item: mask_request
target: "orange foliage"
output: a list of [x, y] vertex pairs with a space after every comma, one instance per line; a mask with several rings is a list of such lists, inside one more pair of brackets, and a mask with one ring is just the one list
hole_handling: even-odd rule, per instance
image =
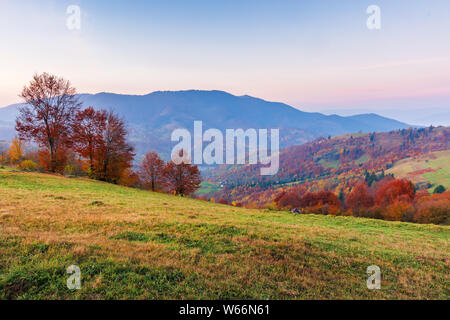
[[13, 140], [11, 145], [8, 151], [8, 156], [9, 154], [11, 164], [14, 164], [18, 162], [23, 158], [24, 148], [22, 141], [18, 138], [16, 136]]
[[295, 192], [287, 192], [289, 193], [283, 192], [285, 193], [280, 194], [280, 197], [275, 198], [275, 204], [276, 202], [278, 208], [285, 208], [289, 209], [302, 207], [301, 206], [301, 195]]
[[53, 156], [53, 161], [49, 150], [41, 150], [38, 152], [39, 160], [39, 164], [40, 168], [44, 171], [52, 172], [61, 174], [64, 173], [65, 166], [67, 161], [67, 152], [65, 148], [59, 148]]
[[124, 121], [111, 111], [106, 114], [106, 125], [102, 135], [103, 137], [97, 151], [97, 155], [95, 173], [97, 179], [106, 181], [108, 182], [117, 183], [124, 171], [132, 167], [132, 163], [134, 156], [133, 152], [134, 148], [126, 141], [127, 131]]
[[419, 223], [433, 223], [438, 224], [443, 222], [449, 219], [450, 215], [450, 191], [447, 191], [441, 194], [435, 194], [431, 196], [425, 197], [420, 198], [417, 202], [417, 210], [418, 212], [414, 220]]
[[393, 203], [399, 200], [402, 201], [411, 201], [414, 199], [415, 191], [414, 186], [411, 181], [404, 179], [396, 179], [382, 183], [384, 182], [382, 181], [377, 189], [375, 201], [377, 205], [388, 205]]
[[397, 201], [385, 207], [382, 211], [382, 215], [384, 220], [395, 221], [405, 221], [412, 222], [415, 214], [415, 209], [412, 203], [404, 201]]
[[149, 187], [153, 191], [161, 188], [163, 183], [163, 172], [165, 164], [163, 160], [159, 156], [156, 152], [150, 152], [145, 155], [141, 165], [141, 169], [139, 171], [139, 175], [145, 185]]
[[89, 107], [76, 113], [73, 126], [73, 133], [72, 137], [74, 150], [79, 153], [81, 157], [87, 158], [89, 160], [88, 165], [86, 170], [91, 177], [95, 177], [95, 162], [99, 157], [98, 152], [104, 143], [103, 134], [106, 128], [106, 121], [107, 113], [105, 110], [95, 111], [93, 107]]
[[311, 207], [323, 205], [327, 204], [328, 205], [338, 207], [340, 206], [340, 202], [337, 196], [333, 193], [329, 191], [321, 191], [317, 192], [309, 192], [304, 195], [301, 199], [301, 203], [302, 207]]
[[21, 139], [26, 140], [34, 140], [39, 146], [45, 150], [41, 160], [48, 163], [42, 163], [44, 168], [49, 171], [54, 172], [60, 171], [61, 163], [64, 160], [63, 151], [71, 147], [71, 125], [73, 117], [80, 107], [80, 104], [76, 96], [76, 90], [71, 86], [70, 82], [63, 79], [47, 73], [39, 75], [35, 75], [29, 85], [24, 87], [20, 96], [25, 100], [26, 104], [19, 108], [19, 115], [16, 120], [16, 128]]
[[141, 182], [138, 175], [133, 171], [130, 169], [125, 169], [122, 173], [120, 178], [117, 183], [120, 185], [131, 187], [139, 187], [141, 184]]
[[176, 163], [172, 162], [167, 163], [164, 169], [164, 183], [169, 192], [173, 193], [177, 195], [189, 195], [196, 191], [200, 186], [202, 180], [200, 172], [197, 166], [186, 163], [174, 164]]
[[373, 198], [369, 193], [367, 185], [364, 183], [358, 183], [352, 190], [348, 196], [346, 202], [348, 206], [349, 207], [353, 209], [368, 208], [374, 205], [374, 200]]

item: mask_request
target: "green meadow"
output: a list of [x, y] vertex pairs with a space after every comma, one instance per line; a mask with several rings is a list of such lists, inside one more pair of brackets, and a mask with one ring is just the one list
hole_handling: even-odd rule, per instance
[[[246, 209], [118, 186], [86, 179], [68, 178], [53, 175], [0, 170], [0, 299], [449, 299], [449, 242], [450, 230], [449, 226], [423, 225], [358, 218], [311, 215], [299, 215], [281, 211]], [[382, 277], [380, 290], [368, 290], [366, 283], [367, 279], [366, 268], [371, 265], [380, 266]], [[68, 276], [66, 269], [75, 263], [81, 269], [81, 290], [69, 290], [66, 285]]]
[[416, 183], [429, 183], [434, 186], [428, 190], [432, 192], [437, 185], [442, 185], [448, 189], [450, 189], [450, 150], [446, 151], [439, 151], [413, 158], [409, 158], [398, 161], [394, 165], [387, 173], [393, 173], [396, 177], [409, 179]]

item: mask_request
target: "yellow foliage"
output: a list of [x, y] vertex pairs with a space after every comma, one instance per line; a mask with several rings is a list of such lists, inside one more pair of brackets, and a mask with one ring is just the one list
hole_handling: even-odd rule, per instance
[[36, 170], [38, 166], [34, 161], [30, 160], [25, 160], [20, 163], [20, 168], [23, 170], [34, 171]]
[[13, 140], [9, 150], [8, 151], [9, 157], [10, 155], [10, 160], [11, 164], [15, 164], [16, 163], [23, 158], [23, 154], [24, 148], [22, 141], [16, 137]]

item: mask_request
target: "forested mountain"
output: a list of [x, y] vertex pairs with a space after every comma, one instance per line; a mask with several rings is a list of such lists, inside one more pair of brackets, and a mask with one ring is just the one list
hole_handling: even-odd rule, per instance
[[[221, 91], [206, 91], [191, 90], [187, 91], [159, 91], [144, 95], [123, 95], [110, 93], [88, 94], [82, 94], [78, 95], [85, 107], [92, 106], [96, 109], [113, 109], [127, 121], [131, 133], [130, 138], [139, 156], [151, 149], [158, 152], [167, 159], [173, 144], [169, 141], [171, 133], [175, 128], [185, 128], [192, 131], [194, 120], [202, 120], [205, 129], [210, 128], [224, 129], [251, 128], [259, 129], [266, 128], [280, 128], [280, 145], [284, 147], [305, 143], [319, 137], [360, 131], [364, 132], [383, 131], [406, 128], [407, 124], [373, 114], [368, 114], [346, 117], [316, 113], [304, 112], [283, 103], [271, 102], [248, 96], [237, 96]], [[14, 122], [19, 104], [0, 108], [0, 139], [11, 139], [14, 135]]]
[[257, 205], [270, 202], [277, 193], [302, 184], [307, 189], [312, 191], [329, 190], [337, 193], [341, 191], [346, 192], [359, 181], [379, 179], [380, 175], [384, 175], [384, 170], [390, 169], [396, 161], [417, 155], [450, 149], [450, 127], [429, 127], [417, 129], [412, 128], [386, 132], [349, 134], [326, 138], [320, 138], [306, 144], [288, 147], [280, 151], [280, 157], [279, 172], [273, 176], [260, 176], [260, 165], [232, 166], [223, 166], [208, 172], [206, 178], [209, 183], [224, 186], [214, 197], [246, 204], [253, 202]]

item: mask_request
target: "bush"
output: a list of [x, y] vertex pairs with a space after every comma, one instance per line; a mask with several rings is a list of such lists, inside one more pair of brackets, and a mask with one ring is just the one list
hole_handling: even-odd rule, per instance
[[36, 171], [38, 167], [38, 166], [34, 161], [30, 160], [24, 160], [19, 164], [20, 169], [28, 171]]
[[295, 192], [285, 192], [275, 199], [275, 201], [279, 209], [288, 209], [297, 208], [301, 206], [301, 195]]
[[67, 164], [64, 168], [63, 174], [66, 176], [72, 176], [74, 174], [75, 170], [74, 166], [73, 166], [69, 164]]
[[302, 196], [301, 201], [302, 207], [312, 207], [324, 205], [327, 205], [339, 208], [340, 206], [340, 202], [337, 196], [333, 193], [329, 191], [321, 191], [317, 192], [309, 192]]
[[434, 190], [433, 193], [434, 194], [441, 194], [445, 192], [446, 190], [446, 188], [442, 185], [437, 186]]
[[394, 221], [401, 221], [412, 222], [415, 215], [415, 209], [413, 205], [409, 202], [405, 201], [398, 201], [386, 207], [383, 211], [383, 217], [385, 220]]
[[435, 224], [439, 224], [443, 222], [449, 218], [450, 214], [450, 202], [443, 200], [438, 201], [434, 201], [431, 203], [427, 202], [422, 204], [417, 215], [414, 217], [414, 221], [420, 223]]
[[358, 210], [353, 212], [353, 215], [359, 217], [369, 218], [374, 219], [383, 219], [383, 209], [379, 207], [373, 207], [371, 208], [362, 208]]

